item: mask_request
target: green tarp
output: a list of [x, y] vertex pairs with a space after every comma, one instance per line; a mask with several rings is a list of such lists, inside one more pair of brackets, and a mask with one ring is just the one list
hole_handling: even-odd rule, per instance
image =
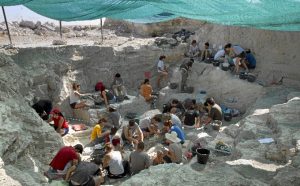
[[37, 13], [50, 18], [63, 21], [67, 21], [90, 20], [104, 17], [147, 23], [169, 20], [178, 17], [183, 17], [227, 25], [244, 26], [248, 26], [263, 29], [291, 31], [300, 31], [300, 0], [30, 0], [0, 0], [0, 5], [5, 6], [22, 4]]

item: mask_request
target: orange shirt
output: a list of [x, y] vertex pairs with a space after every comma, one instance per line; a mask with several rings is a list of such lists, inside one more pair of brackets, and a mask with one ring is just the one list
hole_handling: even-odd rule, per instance
[[141, 94], [145, 99], [147, 101], [151, 99], [152, 88], [151, 85], [147, 84], [142, 84], [140, 88], [141, 88]]

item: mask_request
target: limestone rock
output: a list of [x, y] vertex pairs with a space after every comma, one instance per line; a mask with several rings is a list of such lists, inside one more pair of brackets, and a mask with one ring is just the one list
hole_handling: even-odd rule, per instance
[[296, 186], [300, 185], [300, 170], [289, 166], [289, 167], [284, 168], [279, 170], [277, 174], [273, 179], [271, 185], [272, 186], [279, 186], [283, 185]]
[[53, 40], [52, 45], [65, 45], [68, 43], [66, 41], [60, 40]]
[[24, 21], [22, 20], [19, 24], [20, 27], [28, 28], [32, 29], [32, 30], [36, 28], [36, 24], [34, 22], [30, 21]]

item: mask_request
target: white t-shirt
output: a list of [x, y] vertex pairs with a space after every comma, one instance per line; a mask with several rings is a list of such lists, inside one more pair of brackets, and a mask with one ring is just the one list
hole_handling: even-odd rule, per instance
[[215, 54], [214, 59], [214, 60], [218, 60], [223, 56], [225, 56], [225, 50], [223, 49], [221, 50], [220, 50]]
[[180, 128], [182, 128], [182, 123], [178, 116], [174, 114], [170, 114], [171, 116], [171, 120], [172, 124], [176, 125]]
[[164, 70], [165, 68], [164, 61], [160, 60], [159, 59], [157, 66], [158, 72], [160, 72]]
[[149, 117], [145, 117], [147, 118], [142, 119], [139, 124], [140, 128], [143, 129], [148, 129], [146, 128], [150, 127], [151, 122], [151, 118]]
[[111, 159], [109, 163], [109, 170], [111, 173], [112, 174], [116, 175], [123, 174], [124, 172], [124, 170], [122, 162], [122, 156], [120, 152], [118, 151], [112, 151], [111, 153], [110, 151]]
[[77, 95], [76, 95], [74, 90], [72, 90], [70, 94], [70, 104], [75, 103], [79, 103], [80, 101], [80, 97]]

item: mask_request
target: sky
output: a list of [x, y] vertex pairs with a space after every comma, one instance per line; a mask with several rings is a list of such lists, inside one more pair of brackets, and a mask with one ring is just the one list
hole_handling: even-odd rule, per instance
[[[60, 23], [56, 20], [50, 19], [46, 17], [40, 15], [32, 11], [26, 7], [22, 5], [17, 5], [19, 6], [11, 6], [5, 7], [6, 16], [8, 20], [8, 22], [26, 20], [36, 22], [36, 21], [40, 21], [43, 23], [49, 21], [47, 22], [52, 22], [58, 25]], [[62, 22], [63, 25], [96, 25], [100, 24], [100, 22], [98, 18], [97, 20], [81, 21], [66, 22]], [[3, 22], [4, 20], [4, 16], [3, 18], [2, 10], [0, 14], [0, 22]]]

